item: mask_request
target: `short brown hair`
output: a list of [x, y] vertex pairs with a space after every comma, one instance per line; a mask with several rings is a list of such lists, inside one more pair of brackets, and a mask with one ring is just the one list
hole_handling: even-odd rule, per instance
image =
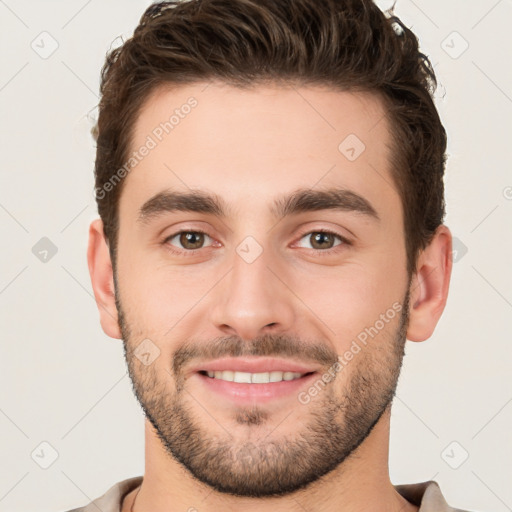
[[116, 261], [119, 220], [119, 200], [124, 180], [117, 186], [105, 186], [127, 161], [134, 125], [145, 100], [162, 84], [186, 84], [215, 79], [234, 86], [247, 87], [266, 82], [329, 86], [336, 90], [373, 92], [383, 100], [391, 129], [393, 149], [390, 153], [391, 174], [401, 198], [409, 276], [414, 271], [419, 252], [427, 246], [445, 214], [443, 175], [445, 166], [446, 134], [432, 98], [437, 86], [435, 75], [428, 58], [419, 51], [417, 37], [390, 10], [385, 14], [370, 0], [172, 0], [154, 4], [147, 8], [133, 34], [123, 45], [108, 52], [101, 77], [95, 172], [98, 211], [103, 223], [113, 265]]

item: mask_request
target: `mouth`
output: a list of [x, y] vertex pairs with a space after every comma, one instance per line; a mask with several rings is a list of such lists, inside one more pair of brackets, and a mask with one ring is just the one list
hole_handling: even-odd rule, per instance
[[265, 384], [297, 380], [317, 372], [307, 372], [305, 373], [285, 371], [278, 371], [255, 373], [228, 370], [222, 371], [210, 371], [202, 370], [197, 373], [212, 379], [216, 379], [228, 382], [233, 382], [243, 384]]
[[300, 392], [305, 390], [312, 385], [314, 380], [318, 378], [319, 372], [305, 372], [307, 373], [272, 371], [274, 372], [252, 373], [226, 370], [228, 371], [199, 371], [194, 374], [192, 381], [198, 381], [209, 402], [219, 399], [226, 400], [229, 404], [244, 405], [273, 402], [293, 399], [297, 401]]
[[323, 368], [314, 364], [308, 364], [298, 360], [288, 359], [250, 356], [252, 357], [227, 357], [201, 363], [190, 369], [190, 375], [193, 383], [197, 382], [204, 394], [205, 392], [208, 400], [212, 400], [212, 394], [217, 398], [224, 399], [231, 403], [244, 404], [257, 402], [262, 403], [279, 399], [283, 400], [295, 397], [319, 376]]
[[[321, 370], [320, 366], [313, 364], [307, 364], [289, 359], [262, 357], [252, 357], [226, 357], [202, 363], [190, 369], [190, 373], [201, 372], [213, 378], [220, 378], [220, 372], [224, 373], [224, 380], [232, 380], [229, 372], [233, 373], [233, 379], [236, 374], [251, 374], [251, 380], [253, 375], [260, 376], [255, 379], [261, 378], [266, 374], [272, 374], [275, 380], [279, 375], [279, 380], [292, 380], [291, 374], [299, 374], [302, 376], [309, 373]], [[246, 375], [238, 376], [241, 378], [247, 379]], [[284, 374], [283, 379], [279, 374]], [[246, 380], [241, 381], [242, 382], [250, 382]]]

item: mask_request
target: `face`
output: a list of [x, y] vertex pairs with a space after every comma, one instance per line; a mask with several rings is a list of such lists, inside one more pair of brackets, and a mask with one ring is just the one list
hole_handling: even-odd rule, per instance
[[[298, 490], [337, 468], [363, 443], [390, 403], [395, 390], [403, 355], [408, 317], [408, 281], [401, 204], [387, 164], [390, 147], [389, 127], [378, 98], [360, 93], [337, 92], [323, 88], [290, 88], [267, 86], [243, 90], [216, 83], [161, 89], [147, 101], [136, 123], [131, 150], [146, 154], [127, 175], [119, 205], [118, 259], [115, 271], [116, 302], [128, 367], [137, 398], [165, 450], [198, 480], [226, 494], [256, 497], [284, 495]], [[301, 378], [275, 383], [229, 383], [230, 373], [206, 374], [215, 360], [237, 358], [216, 370], [252, 369], [238, 363], [263, 362], [253, 373], [266, 373], [295, 364]], [[172, 125], [165, 125], [173, 111]]]

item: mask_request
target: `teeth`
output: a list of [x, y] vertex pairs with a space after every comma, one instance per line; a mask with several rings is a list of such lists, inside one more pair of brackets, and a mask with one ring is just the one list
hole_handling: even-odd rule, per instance
[[251, 373], [234, 371], [208, 371], [207, 374], [209, 377], [237, 383], [265, 383], [285, 381], [297, 379], [303, 376], [301, 373], [276, 371], [263, 373]]

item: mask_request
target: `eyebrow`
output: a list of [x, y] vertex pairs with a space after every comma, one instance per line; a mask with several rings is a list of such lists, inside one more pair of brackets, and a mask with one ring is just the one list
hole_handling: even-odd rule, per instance
[[[301, 188], [289, 194], [275, 199], [270, 209], [271, 214], [276, 218], [280, 218], [304, 212], [324, 210], [331, 210], [356, 213], [363, 215], [375, 221], [381, 221], [378, 213], [369, 201], [360, 195], [350, 190], [342, 188], [331, 188], [323, 190], [317, 190]], [[137, 223], [148, 224], [151, 220], [164, 214], [180, 211], [185, 212], [191, 212], [208, 214], [223, 218], [234, 216], [233, 212], [222, 198], [215, 194], [202, 191], [181, 192], [165, 190], [156, 194], [146, 201], [140, 208]]]

